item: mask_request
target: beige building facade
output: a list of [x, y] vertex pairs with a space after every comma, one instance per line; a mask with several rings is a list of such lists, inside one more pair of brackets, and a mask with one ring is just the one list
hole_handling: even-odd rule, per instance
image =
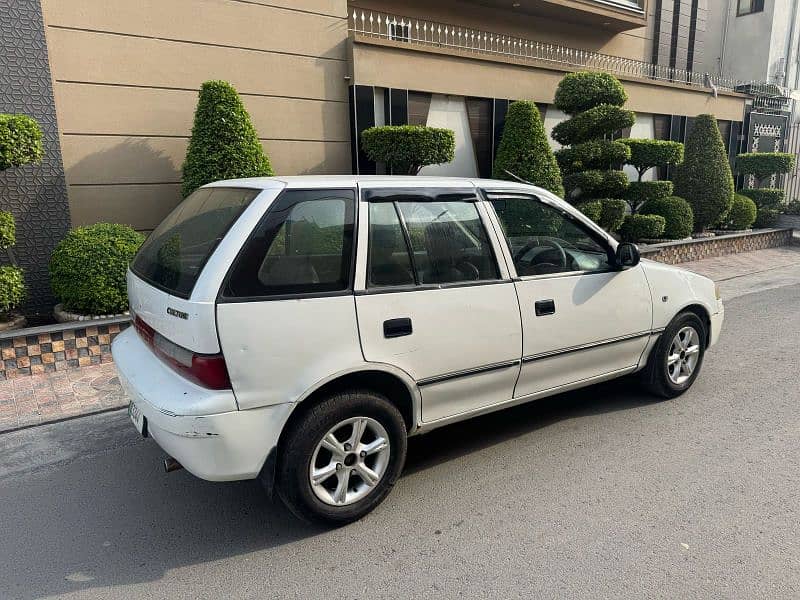
[[212, 79], [227, 79], [239, 91], [277, 174], [380, 173], [381, 167], [366, 160], [355, 141], [365, 127], [378, 124], [422, 123], [449, 126], [457, 131], [458, 146], [455, 164], [432, 172], [482, 176], [489, 172], [508, 101], [527, 98], [538, 102], [550, 128], [564, 116], [550, 106], [557, 83], [565, 72], [583, 68], [610, 70], [622, 79], [630, 96], [628, 106], [641, 117], [631, 135], [680, 139], [693, 116], [711, 112], [728, 125], [728, 139], [734, 140], [748, 97], [718, 85], [715, 91], [700, 74], [657, 68], [649, 63], [655, 17], [651, 1], [549, 0], [490, 1], [346, 0], [40, 0], [71, 224], [75, 226], [102, 221], [124, 222], [142, 230], [152, 229], [180, 200], [180, 179], [200, 83]]

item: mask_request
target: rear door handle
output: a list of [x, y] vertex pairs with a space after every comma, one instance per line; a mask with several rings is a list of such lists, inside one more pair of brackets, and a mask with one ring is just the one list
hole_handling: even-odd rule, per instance
[[552, 315], [556, 312], [554, 299], [547, 299], [545, 300], [539, 300], [535, 302], [535, 312], [536, 316]]
[[384, 321], [383, 326], [384, 338], [393, 338], [411, 335], [413, 331], [412, 322], [410, 318], [397, 318]]

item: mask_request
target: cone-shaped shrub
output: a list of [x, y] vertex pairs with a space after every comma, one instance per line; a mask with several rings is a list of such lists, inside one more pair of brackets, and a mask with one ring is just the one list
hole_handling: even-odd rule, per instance
[[557, 151], [557, 160], [562, 170], [563, 180], [567, 200], [579, 206], [582, 211], [609, 231], [615, 231], [622, 222], [625, 205], [621, 199], [628, 184], [628, 177], [619, 169], [630, 156], [630, 150], [626, 145], [610, 139], [617, 131], [632, 126], [635, 121], [634, 113], [621, 107], [628, 97], [621, 83], [614, 77], [605, 73], [582, 72], [566, 74], [562, 79], [555, 94], [555, 106], [572, 117], [553, 127], [552, 138], [567, 147]]
[[237, 178], [267, 176], [273, 175], [273, 171], [248, 114], [236, 90], [226, 81], [207, 81], [201, 87], [191, 137], [183, 169], [182, 195], [186, 197], [199, 187], [214, 181]]
[[674, 180], [676, 195], [687, 200], [693, 209], [695, 231], [701, 231], [716, 223], [730, 208], [733, 200], [734, 186], [732, 174], [721, 136], [714, 115], [703, 114], [697, 117], [686, 141], [684, 161], [676, 169]]
[[541, 116], [534, 102], [527, 101], [517, 101], [509, 105], [502, 137], [494, 164], [493, 175], [496, 179], [513, 179], [508, 172], [560, 196], [564, 193], [560, 171], [553, 152], [549, 145]]

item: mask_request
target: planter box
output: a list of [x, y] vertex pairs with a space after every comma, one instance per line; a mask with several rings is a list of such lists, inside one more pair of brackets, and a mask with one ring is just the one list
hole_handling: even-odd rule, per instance
[[0, 380], [65, 370], [104, 363], [112, 362], [111, 343], [116, 336], [130, 325], [129, 317], [69, 323], [28, 328], [0, 333]]
[[718, 257], [741, 252], [745, 252], [788, 245], [792, 243], [793, 230], [788, 228], [780, 229], [765, 229], [748, 232], [715, 236], [706, 238], [684, 240], [641, 246], [640, 251], [642, 257], [670, 264], [675, 264], [708, 258]]

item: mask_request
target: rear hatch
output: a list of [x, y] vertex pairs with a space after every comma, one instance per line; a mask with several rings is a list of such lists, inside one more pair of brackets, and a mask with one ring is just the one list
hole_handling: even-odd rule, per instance
[[182, 374], [206, 387], [218, 389], [230, 386], [225, 372], [218, 339], [215, 318], [215, 296], [192, 299], [192, 292], [210, 258], [230, 229], [261, 190], [252, 188], [209, 187], [199, 189], [184, 200], [149, 236], [132, 262], [128, 277], [128, 290], [132, 315], [139, 334], [156, 354]]

